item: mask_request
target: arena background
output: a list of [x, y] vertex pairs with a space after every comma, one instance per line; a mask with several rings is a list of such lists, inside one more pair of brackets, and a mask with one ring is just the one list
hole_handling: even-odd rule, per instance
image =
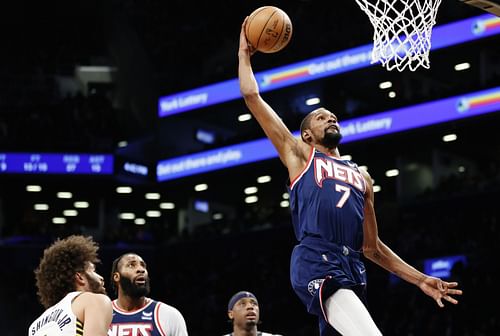
[[[111, 174], [46, 173], [35, 161], [21, 166], [31, 172], [15, 173], [0, 170], [0, 323], [3, 335], [25, 335], [28, 325], [43, 309], [36, 299], [33, 272], [44, 248], [54, 239], [74, 233], [91, 234], [101, 245], [100, 273], [108, 278], [112, 260], [125, 251], [136, 251], [147, 260], [152, 281], [152, 297], [177, 307], [184, 314], [190, 335], [222, 335], [230, 330], [226, 315], [228, 297], [240, 289], [254, 292], [261, 303], [262, 330], [290, 336], [317, 335], [317, 319], [307, 314], [289, 284], [289, 256], [295, 243], [285, 196], [287, 176], [277, 157], [228, 168], [161, 182], [156, 180], [156, 165], [160, 161], [260, 139], [264, 136], [254, 119], [239, 123], [237, 117], [247, 111], [241, 98], [161, 118], [158, 114], [158, 98], [237, 78], [237, 51], [240, 26], [243, 18], [260, 5], [276, 5], [289, 13], [294, 29], [290, 44], [278, 54], [256, 54], [253, 58], [256, 73], [372, 43], [372, 26], [354, 1], [201, 1], [121, 1], [29, 2], [24, 0], [4, 3], [1, 13], [0, 94], [0, 164], [14, 153], [83, 153], [110, 155], [114, 158]], [[415, 287], [399, 281], [368, 261], [369, 310], [385, 335], [497, 335], [500, 326], [497, 312], [489, 307], [499, 299], [495, 281], [499, 270], [497, 245], [499, 240], [500, 158], [498, 89], [500, 82], [500, 37], [495, 35], [431, 51], [431, 69], [399, 73], [374, 65], [262, 93], [292, 130], [297, 130], [303, 114], [315, 107], [304, 104], [307, 98], [319, 97], [322, 105], [335, 112], [341, 121], [495, 88], [489, 113], [346, 143], [340, 147], [341, 154], [350, 154], [355, 162], [366, 165], [380, 191], [375, 194], [380, 237], [408, 262], [423, 270], [427, 259], [437, 258], [437, 267], [450, 267], [448, 279], [457, 280], [464, 292], [459, 305], [441, 309]], [[437, 26], [486, 14], [458, 1], [443, 1], [437, 16]], [[246, 203], [244, 189], [257, 185], [256, 203]], [[196, 131], [203, 130], [214, 143], [199, 141]], [[470, 68], [457, 72], [454, 66], [468, 61]], [[130, 194], [117, 194], [117, 187], [132, 187]], [[75, 209], [75, 201], [88, 201], [89, 207]], [[39, 192], [27, 192], [26, 185], [42, 186]], [[57, 198], [57, 192], [72, 192], [72, 198]], [[120, 218], [122, 213], [133, 213], [139, 220]], [[257, 183], [258, 176], [271, 176], [269, 183]], [[387, 177], [385, 172], [397, 168], [400, 175]], [[208, 189], [197, 192], [195, 186], [206, 182]], [[35, 210], [35, 204], [48, 204], [48, 210]], [[448, 134], [456, 134], [456, 141], [442, 141]], [[389, 81], [393, 86], [382, 90], [378, 84]], [[53, 224], [53, 217], [65, 219], [65, 224]]]

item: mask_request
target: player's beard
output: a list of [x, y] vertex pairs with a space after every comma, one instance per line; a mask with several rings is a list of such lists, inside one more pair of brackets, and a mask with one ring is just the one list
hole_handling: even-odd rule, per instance
[[150, 282], [148, 277], [144, 285], [137, 285], [132, 282], [132, 280], [126, 277], [122, 276], [120, 276], [120, 285], [124, 293], [128, 296], [132, 298], [138, 298], [149, 295], [150, 291]]
[[86, 277], [87, 277], [88, 284], [91, 292], [96, 293], [103, 294], [107, 294], [105, 289], [102, 284], [102, 282], [98, 280], [93, 277], [87, 275]]
[[342, 134], [339, 132], [331, 133], [333, 132], [325, 132], [325, 135], [321, 141], [321, 144], [327, 148], [331, 148], [329, 149], [335, 148], [338, 146], [342, 138]]
[[247, 321], [246, 324], [247, 328], [252, 329], [250, 328], [254, 328], [253, 327], [258, 325], [258, 321], [250, 320], [251, 321]]
[[251, 330], [252, 328], [261, 324], [261, 322], [258, 318], [257, 320], [247, 320], [245, 324], [245, 325], [247, 329], [247, 330]]

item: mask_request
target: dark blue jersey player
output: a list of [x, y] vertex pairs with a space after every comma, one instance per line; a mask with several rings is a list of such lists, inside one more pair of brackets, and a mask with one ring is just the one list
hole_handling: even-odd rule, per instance
[[293, 225], [298, 244], [294, 249], [291, 257], [290, 272], [292, 286], [310, 313], [318, 315], [321, 335], [334, 335], [338, 332], [343, 335], [369, 336], [381, 334], [363, 302], [366, 283], [365, 268], [361, 259], [361, 255], [419, 288], [443, 307], [443, 299], [455, 304], [457, 300], [450, 295], [462, 295], [455, 282], [447, 282], [424, 274], [406, 263], [379, 239], [375, 214], [373, 189], [370, 175], [352, 162], [340, 159], [338, 147], [341, 137], [338, 121], [334, 114], [323, 108], [316, 109], [306, 116], [301, 125], [301, 138], [294, 137], [278, 115], [262, 98], [252, 70], [250, 58], [254, 51], [249, 46], [244, 33], [245, 20], [240, 33], [239, 60], [239, 72], [240, 90], [247, 106], [275, 147], [283, 164], [287, 167], [291, 183], [289, 187]]
[[111, 284], [117, 295], [117, 299], [112, 302], [113, 310], [113, 315], [111, 324], [107, 336], [188, 336], [186, 324], [183, 315], [174, 307], [165, 303], [148, 298], [150, 291], [150, 280], [147, 266], [145, 261], [137, 253], [126, 253], [115, 259], [112, 265], [111, 276]]

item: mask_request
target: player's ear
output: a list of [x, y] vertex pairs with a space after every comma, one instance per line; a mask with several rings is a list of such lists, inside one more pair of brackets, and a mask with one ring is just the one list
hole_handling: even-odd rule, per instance
[[76, 279], [77, 284], [82, 286], [85, 285], [85, 278], [80, 272], [76, 272], [75, 277], [75, 281]]
[[307, 129], [302, 132], [302, 140], [303, 138], [304, 142], [309, 143], [311, 142], [312, 138], [310, 131], [310, 130]]
[[120, 278], [120, 274], [118, 272], [114, 272], [113, 274], [113, 278], [112, 276], [114, 282], [119, 282]]
[[228, 311], [228, 316], [229, 320], [233, 320], [234, 319], [234, 315], [232, 310]]

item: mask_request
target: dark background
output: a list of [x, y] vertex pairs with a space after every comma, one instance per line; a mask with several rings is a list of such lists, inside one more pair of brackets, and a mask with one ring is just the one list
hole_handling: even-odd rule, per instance
[[[136, 251], [148, 262], [152, 283], [152, 297], [172, 305], [183, 313], [191, 335], [221, 335], [231, 330], [226, 317], [227, 300], [238, 290], [250, 290], [259, 298], [263, 330], [293, 336], [317, 334], [316, 317], [308, 315], [289, 284], [289, 256], [295, 243], [288, 208], [280, 206], [287, 179], [285, 168], [275, 159], [157, 184], [153, 175], [158, 160], [264, 137], [255, 119], [239, 124], [235, 118], [247, 110], [241, 99], [158, 120], [157, 115], [158, 97], [237, 77], [238, 38], [242, 20], [260, 5], [275, 5], [289, 13], [294, 29], [290, 44], [277, 54], [256, 54], [252, 59], [257, 72], [370, 43], [374, 29], [354, 1], [317, 1], [313, 0], [232, 2], [141, 1], [7, 2], [0, 12], [0, 152], [71, 152], [115, 154], [118, 164], [128, 160], [147, 165], [152, 174], [141, 179], [119, 171], [112, 176], [0, 175], [0, 323], [3, 335], [25, 335], [30, 322], [43, 310], [36, 298], [33, 272], [44, 249], [56, 238], [75, 233], [90, 234], [100, 243], [102, 261], [98, 272], [108, 279], [112, 260], [125, 251]], [[499, 235], [500, 164], [499, 113], [485, 115], [342, 145], [340, 153], [352, 155], [354, 161], [367, 167], [381, 190], [375, 195], [380, 237], [409, 263], [422, 270], [424, 259], [458, 254], [467, 256], [467, 264], [457, 264], [450, 279], [459, 281], [465, 292], [459, 305], [442, 309], [413, 286], [390, 277], [388, 273], [367, 261], [369, 308], [384, 335], [497, 335], [499, 326], [498, 313], [485, 307], [498, 299], [494, 281], [498, 273], [497, 250]], [[306, 110], [303, 99], [313, 93], [321, 95], [322, 103], [342, 120], [498, 86], [500, 82], [500, 44], [497, 36], [431, 52], [431, 68], [399, 73], [375, 66], [263, 94], [292, 130], [296, 130]], [[437, 16], [438, 25], [484, 13], [457, 1], [443, 1]], [[54, 196], [57, 191], [71, 191], [75, 197], [91, 204], [62, 226], [50, 222], [71, 204]], [[82, 65], [108, 66], [116, 68], [110, 82], [80, 83], [74, 69]], [[162, 210], [160, 218], [147, 218], [145, 226], [117, 218], [121, 211], [132, 211], [144, 218], [145, 210], [158, 209], [158, 202], [173, 202], [176, 209]], [[254, 185], [258, 175], [272, 175], [272, 182], [258, 186], [259, 203], [245, 204], [243, 188]], [[206, 199], [224, 218], [215, 219], [192, 210], [193, 199]], [[217, 133], [217, 143], [209, 145], [198, 142], [193, 135], [199, 126]], [[389, 80], [393, 82], [394, 100], [378, 87], [378, 83]], [[43, 212], [32, 210], [34, 202], [49, 202], [51, 210]], [[116, 186], [133, 186], [131, 195], [115, 194]], [[472, 67], [466, 71], [453, 71], [454, 64], [468, 61]], [[42, 185], [42, 193], [26, 193], [26, 184]], [[457, 133], [457, 141], [447, 143], [441, 141], [443, 134]], [[398, 168], [401, 175], [390, 179], [383, 174], [388, 169]], [[161, 200], [145, 200], [145, 192], [160, 192]], [[207, 191], [195, 193], [194, 186], [202, 182], [210, 185]]]

